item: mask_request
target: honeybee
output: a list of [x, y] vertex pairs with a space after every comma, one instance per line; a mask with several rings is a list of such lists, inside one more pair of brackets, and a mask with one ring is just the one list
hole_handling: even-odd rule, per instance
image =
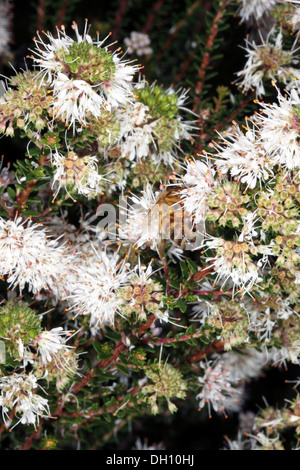
[[151, 217], [153, 221], [154, 217], [157, 224], [158, 222], [159, 228], [160, 240], [157, 245], [158, 253], [161, 259], [164, 257], [166, 246], [168, 242], [173, 241], [179, 248], [186, 249], [188, 244], [195, 242], [195, 228], [193, 225], [192, 218], [186, 216], [184, 209], [184, 203], [181, 196], [181, 191], [186, 188], [181, 185], [173, 185], [168, 187], [162, 192], [159, 195], [155, 204], [151, 210]]

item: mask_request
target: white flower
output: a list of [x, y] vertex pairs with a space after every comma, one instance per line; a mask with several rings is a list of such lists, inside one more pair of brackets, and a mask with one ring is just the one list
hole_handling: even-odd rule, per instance
[[271, 359], [274, 365], [278, 365], [278, 364], [286, 366], [286, 361], [291, 362], [291, 363], [296, 365], [300, 365], [300, 340], [296, 341], [295, 341], [288, 347], [282, 346], [279, 348], [275, 348], [274, 346], [270, 352], [270, 361]]
[[255, 225], [258, 219], [256, 213], [250, 212], [245, 216], [242, 216], [243, 224], [243, 228], [241, 233], [238, 238], [238, 242], [242, 242], [245, 240], [251, 242], [253, 241], [253, 237], [257, 237], [258, 233], [255, 227]]
[[[261, 447], [263, 447], [263, 450], [280, 450], [284, 450], [280, 445], [279, 435], [275, 436], [277, 437], [271, 438], [268, 434], [268, 436], [262, 432], [258, 432], [257, 434], [253, 435], [248, 435], [250, 442], [251, 450], [257, 451], [258, 450], [262, 450]], [[277, 443], [280, 447], [279, 446], [279, 449], [276, 448]]]
[[289, 22], [291, 25], [294, 33], [299, 33], [300, 29], [300, 10], [299, 6], [298, 8], [296, 7], [294, 11], [289, 17]]
[[[177, 158], [177, 151], [182, 151], [180, 147], [180, 142], [185, 139], [192, 140], [190, 132], [195, 129], [193, 121], [185, 121], [179, 114], [179, 110], [185, 110], [184, 104], [187, 98], [187, 90], [175, 92], [172, 86], [165, 91], [159, 87], [155, 87], [155, 83], [150, 86], [143, 81], [139, 81], [135, 89], [138, 96], [140, 90], [145, 90], [146, 96], [142, 93], [135, 103], [128, 103], [124, 110], [117, 111], [118, 120], [120, 124], [121, 150], [123, 157], [133, 160], [139, 159], [151, 156], [158, 163], [162, 162], [167, 165], [173, 165]], [[160, 107], [161, 104], [157, 95], [166, 100], [168, 96], [171, 97], [173, 110], [169, 117], [163, 114], [168, 108], [164, 110]], [[144, 99], [145, 102], [140, 102]]]
[[32, 224], [31, 221], [22, 221], [21, 218], [6, 221], [0, 217], [0, 275], [7, 275], [9, 285], [14, 287], [18, 285], [21, 291], [27, 286], [29, 290], [34, 293], [38, 293], [41, 289], [45, 289], [57, 292], [59, 282], [63, 277], [66, 272], [67, 266], [71, 259], [63, 246], [59, 246], [58, 241], [50, 238], [47, 234], [46, 230], [39, 224]]
[[215, 171], [208, 161], [204, 162], [200, 160], [191, 160], [186, 164], [186, 172], [182, 179], [186, 188], [181, 191], [181, 196], [184, 202], [184, 207], [188, 214], [193, 215], [196, 224], [203, 220], [205, 213], [205, 203], [207, 195], [211, 192], [216, 183], [214, 182]]
[[277, 3], [277, 0], [239, 0], [242, 4], [238, 11], [240, 17], [242, 22], [247, 22], [253, 18], [257, 21], [261, 19], [264, 14], [267, 13], [275, 7]]
[[240, 431], [239, 430], [236, 440], [232, 440], [225, 436], [226, 442], [226, 447], [222, 450], [236, 451], [249, 450], [251, 450], [247, 448], [250, 441], [250, 440], [245, 439], [245, 438], [244, 434]]
[[0, 2], [0, 57], [4, 55], [7, 55], [9, 51], [9, 44], [11, 40], [10, 23], [12, 14], [11, 16], [10, 8], [11, 6], [9, 0], [5, 0]]
[[83, 125], [87, 125], [87, 121], [86, 116], [90, 113], [96, 118], [101, 115], [101, 109], [105, 101], [104, 97], [98, 94], [92, 86], [83, 80], [69, 78], [64, 74], [59, 72], [53, 84], [54, 110], [53, 109], [54, 118], [59, 118], [65, 121], [69, 126], [75, 126], [76, 122]]
[[2, 416], [6, 425], [10, 425], [10, 421], [8, 412], [14, 409], [17, 416], [22, 415], [17, 424], [20, 422], [23, 424], [33, 424], [34, 426], [39, 422], [39, 418], [44, 414], [50, 414], [48, 400], [40, 396], [34, 392], [38, 386], [36, 377], [31, 374], [27, 375], [25, 374], [14, 374], [10, 376], [0, 378], [0, 389], [1, 393], [0, 398], [0, 405], [2, 408]]
[[255, 130], [248, 128], [245, 135], [238, 126], [235, 126], [233, 132], [226, 134], [226, 138], [222, 135], [222, 145], [215, 145], [219, 151], [218, 155], [214, 158], [217, 168], [223, 175], [229, 173], [235, 180], [236, 178], [242, 183], [247, 184], [247, 187], [254, 188], [258, 182], [261, 187], [261, 183], [269, 179], [273, 174], [272, 169], [274, 165], [262, 143], [260, 142]]
[[150, 184], [148, 183], [141, 197], [135, 196], [130, 197], [132, 203], [127, 210], [127, 216], [125, 225], [120, 225], [119, 232], [121, 240], [133, 242], [139, 247], [148, 244], [150, 245], [151, 249], [156, 250], [161, 237], [161, 228], [159, 222], [159, 214], [157, 209], [156, 211], [156, 206], [158, 195], [154, 193]]
[[6, 188], [9, 184], [13, 184], [15, 181], [15, 175], [9, 170], [9, 166], [7, 167], [2, 168], [3, 160], [0, 163], [0, 187], [4, 187]]
[[104, 179], [103, 175], [99, 175], [97, 156], [92, 156], [78, 157], [73, 151], [69, 151], [67, 155], [63, 155], [56, 150], [52, 155], [52, 164], [55, 169], [53, 179], [53, 185], [57, 186], [55, 198], [61, 188], [65, 188], [68, 192], [72, 190], [79, 194], [89, 197], [95, 196], [102, 192]]
[[266, 343], [270, 342], [273, 335], [274, 327], [276, 326], [277, 320], [287, 320], [292, 316], [297, 314], [295, 310], [291, 307], [291, 303], [288, 298], [284, 299], [274, 296], [270, 296], [260, 291], [260, 296], [255, 302], [245, 299], [245, 304], [250, 320], [250, 330], [254, 332], [255, 335], [260, 342], [264, 341]]
[[231, 378], [229, 369], [224, 365], [222, 361], [214, 362], [210, 361], [209, 363], [200, 362], [200, 366], [204, 371], [204, 375], [197, 378], [202, 388], [201, 392], [197, 395], [196, 399], [200, 399], [199, 408], [203, 408], [207, 403], [209, 408], [209, 415], [211, 415], [211, 407], [217, 412], [224, 412], [224, 410], [228, 410], [237, 411], [240, 407], [240, 398], [241, 392], [238, 388], [234, 387]]
[[148, 439], [144, 439], [143, 443], [142, 440], [139, 438], [137, 438], [135, 442], [135, 448], [134, 446], [133, 450], [164, 450], [165, 448], [163, 444], [163, 443], [149, 445], [148, 443]]
[[174, 244], [172, 244], [167, 253], [167, 255], [172, 261], [172, 262], [176, 264], [179, 261], [183, 261], [185, 258], [184, 251], [180, 248], [178, 247]]
[[129, 38], [125, 38], [124, 40], [124, 44], [128, 47], [128, 53], [131, 54], [135, 53], [138, 56], [147, 55], [152, 54], [153, 51], [151, 47], [150, 48], [151, 41], [148, 35], [140, 32], [132, 31]]
[[78, 315], [90, 315], [90, 323], [93, 333], [104, 325], [114, 325], [115, 314], [118, 313], [119, 302], [117, 296], [118, 289], [128, 283], [129, 273], [129, 265], [123, 261], [120, 263], [116, 254], [110, 257], [104, 252], [97, 252], [95, 259], [88, 259], [86, 264], [80, 265], [76, 268], [74, 279], [69, 285], [69, 289], [70, 293], [67, 298], [72, 310]]
[[[265, 261], [265, 257], [260, 260], [255, 264], [252, 260], [250, 254], [258, 254], [257, 248], [253, 245], [245, 242], [232, 242], [223, 240], [220, 238], [211, 237], [203, 243], [210, 249], [216, 249], [216, 256], [207, 260], [207, 261], [211, 261], [216, 275], [216, 284], [219, 280], [223, 281], [222, 288], [229, 279], [233, 282], [234, 288], [237, 287], [242, 295], [249, 291], [254, 285], [262, 280], [259, 275], [259, 269], [263, 261]], [[265, 246], [266, 251], [265, 256], [272, 253], [267, 250], [268, 246]]]
[[45, 43], [39, 34], [35, 40], [36, 48], [33, 52], [36, 67], [40, 69], [42, 80], [47, 79], [54, 91], [54, 114], [64, 119], [67, 125], [74, 125], [77, 121], [85, 125], [88, 113], [96, 117], [100, 116], [103, 109], [111, 111], [115, 107], [126, 104], [132, 95], [132, 89], [131, 82], [135, 73], [138, 69], [139, 65], [132, 65], [132, 61], [123, 60], [119, 56], [119, 49], [111, 54], [107, 47], [101, 47], [107, 38], [101, 41], [97, 38], [94, 42], [87, 32], [88, 28], [87, 22], [82, 36], [78, 31], [77, 25], [73, 22], [73, 27], [78, 41], [75, 41], [67, 35], [64, 28], [57, 30], [57, 39], [49, 33], [45, 34], [49, 42]]
[[57, 38], [54, 38], [51, 33], [44, 33], [49, 41], [49, 43], [44, 42], [38, 31], [37, 38], [34, 39], [36, 47], [36, 51], [31, 51], [37, 56], [33, 58], [37, 66], [41, 70], [43, 78], [47, 78], [50, 83], [53, 79], [52, 73], [64, 72], [64, 64], [60, 61], [56, 60], [56, 53], [63, 50], [67, 54], [69, 46], [74, 42], [71, 38], [67, 36], [64, 29], [60, 30], [57, 29]]
[[299, 59], [296, 54], [300, 48], [296, 48], [297, 40], [287, 52], [283, 50], [281, 30], [274, 39], [275, 30], [271, 29], [266, 41], [259, 45], [247, 39], [245, 48], [247, 60], [243, 70], [237, 73], [242, 88], [247, 91], [253, 88], [256, 90], [256, 95], [260, 96], [265, 94], [264, 81], [265, 79], [277, 81], [287, 84], [294, 79], [300, 79], [300, 69], [293, 67], [299, 65]]
[[261, 127], [261, 142], [267, 152], [272, 155], [272, 161], [277, 164], [288, 170], [292, 170], [300, 167], [300, 154], [299, 137], [300, 119], [298, 116], [300, 112], [300, 99], [298, 94], [294, 88], [289, 96], [285, 97], [280, 94], [278, 96], [279, 104], [274, 103], [270, 105], [261, 102], [264, 115], [256, 115]]
[[155, 146], [154, 137], [154, 130], [156, 122], [155, 121], [151, 122], [151, 117], [149, 114], [149, 108], [141, 103], [137, 102], [133, 104], [128, 104], [123, 111], [121, 110], [117, 111], [118, 116], [118, 120], [121, 126], [120, 131], [120, 136], [122, 137], [121, 148], [123, 157], [128, 158], [131, 160], [139, 159], [148, 156], [150, 150], [149, 148], [151, 144]]
[[266, 352], [262, 352], [258, 351], [254, 348], [247, 347], [239, 351], [229, 351], [222, 355], [222, 362], [224, 363], [224, 367], [228, 369], [230, 376], [230, 380], [235, 383], [257, 377], [262, 373], [262, 369], [268, 365], [268, 357]]
[[45, 330], [40, 333], [34, 340], [37, 346], [38, 354], [40, 354], [42, 362], [45, 364], [52, 361], [56, 356], [59, 351], [66, 350], [71, 347], [65, 344], [66, 338], [70, 332], [64, 331], [62, 327], [52, 328], [50, 331]]

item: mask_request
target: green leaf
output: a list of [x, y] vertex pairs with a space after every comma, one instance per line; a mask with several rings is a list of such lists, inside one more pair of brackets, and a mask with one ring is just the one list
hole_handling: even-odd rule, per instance
[[195, 273], [198, 272], [198, 267], [196, 263], [194, 261], [187, 258], [186, 261], [191, 271], [191, 272]]
[[176, 280], [172, 279], [174, 280], [170, 280], [169, 283], [169, 285], [175, 289], [178, 290], [180, 289], [180, 282]]
[[192, 338], [188, 340], [186, 340], [186, 343], [192, 346], [196, 346], [197, 345], [197, 341], [193, 338]]
[[10, 187], [8, 187], [7, 190], [9, 196], [12, 201], [15, 201], [16, 199], [16, 192]]
[[107, 402], [105, 402], [105, 407], [108, 407], [106, 408], [113, 406], [114, 406], [116, 399], [115, 401], [115, 397], [113, 397]]
[[186, 300], [180, 299], [177, 301], [177, 305], [179, 309], [180, 309], [182, 313], [185, 313], [187, 309], [187, 305], [185, 301]]
[[195, 332], [195, 327], [194, 325], [190, 325], [187, 329], [185, 333], [187, 335], [193, 335]]
[[120, 341], [121, 339], [121, 335], [114, 330], [110, 328], [107, 328], [104, 332], [105, 336], [114, 341]]
[[188, 278], [190, 273], [189, 270], [189, 269], [185, 262], [181, 261], [180, 262], [180, 266], [183, 278], [186, 279]]
[[100, 345], [99, 343], [95, 341], [92, 345], [95, 350], [97, 354], [97, 356], [99, 359], [103, 359], [105, 358], [105, 354], [103, 354], [101, 343]]
[[125, 376], [129, 376], [129, 372], [127, 367], [122, 364], [118, 363], [116, 365], [117, 368], [121, 373], [127, 375]]
[[32, 210], [25, 210], [24, 212], [23, 210], [23, 215], [27, 216], [38, 217], [40, 216], [40, 213], [36, 212]]
[[200, 341], [206, 345], [210, 344], [210, 340], [208, 338], [204, 337], [200, 337]]
[[111, 414], [108, 414], [103, 416], [104, 420], [110, 423], [112, 420], [111, 416], [109, 415]]

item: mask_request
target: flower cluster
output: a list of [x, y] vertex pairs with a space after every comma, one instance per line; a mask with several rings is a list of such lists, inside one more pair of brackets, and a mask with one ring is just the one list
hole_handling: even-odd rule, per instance
[[150, 48], [151, 41], [148, 35], [143, 33], [135, 32], [137, 31], [133, 31], [130, 33], [130, 37], [128, 37], [124, 39], [124, 43], [127, 47], [128, 53], [131, 54], [136, 53], [137, 56], [150, 55], [153, 51], [151, 47]]
[[174, 413], [177, 409], [176, 405], [170, 401], [171, 397], [176, 398], [185, 399], [187, 386], [180, 372], [170, 365], [166, 363], [163, 366], [155, 364], [145, 370], [146, 376], [152, 383], [146, 385], [142, 388], [142, 392], [145, 396], [144, 400], [151, 405], [151, 412], [156, 415], [159, 411], [158, 400], [164, 398], [167, 402], [170, 413]]
[[240, 85], [246, 92], [252, 89], [256, 91], [256, 95], [260, 96], [265, 94], [264, 80], [274, 81], [278, 81], [286, 85], [293, 80], [299, 80], [299, 71], [296, 65], [299, 63], [297, 41], [295, 41], [291, 49], [285, 51], [283, 48], [283, 39], [280, 31], [275, 38], [275, 30], [271, 30], [266, 41], [261, 44], [256, 44], [247, 39], [245, 48], [247, 60], [244, 69], [237, 74], [240, 82]]
[[36, 425], [43, 414], [50, 414], [48, 403], [48, 400], [35, 392], [38, 387], [37, 379], [34, 375], [19, 374], [8, 377], [4, 377], [0, 378], [0, 388], [1, 392], [0, 399], [0, 405], [2, 408], [2, 415], [5, 422], [8, 426], [10, 424], [9, 411], [14, 410], [17, 416], [21, 415], [19, 421], [23, 424], [31, 424]]

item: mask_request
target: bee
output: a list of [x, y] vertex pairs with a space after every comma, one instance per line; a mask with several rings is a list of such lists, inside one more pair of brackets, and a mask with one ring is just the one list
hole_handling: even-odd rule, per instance
[[168, 187], [162, 192], [159, 195], [155, 204], [151, 210], [151, 221], [155, 220], [155, 223], [158, 223], [160, 239], [157, 245], [158, 253], [161, 259], [165, 256], [165, 251], [167, 243], [171, 241], [180, 248], [185, 249], [187, 248], [188, 243], [192, 243], [195, 239], [195, 227], [193, 227], [192, 218], [187, 218], [184, 209], [184, 201], [182, 200], [181, 191], [186, 188], [181, 185], [173, 185]]

